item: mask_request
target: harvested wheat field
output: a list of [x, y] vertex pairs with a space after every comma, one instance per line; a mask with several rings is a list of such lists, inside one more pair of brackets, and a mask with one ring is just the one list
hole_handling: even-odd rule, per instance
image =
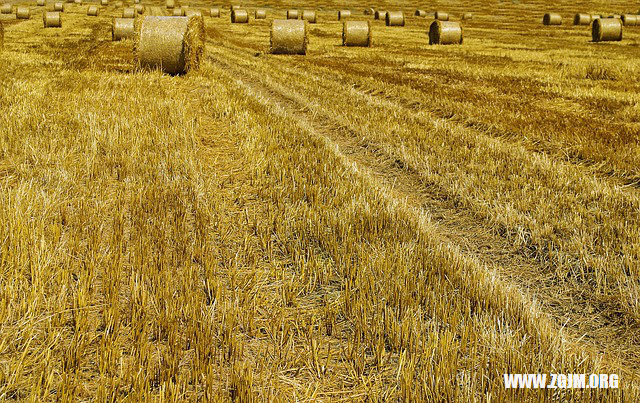
[[[640, 6], [631, 1], [513, 1], [355, 2], [247, 1], [237, 4], [249, 23], [231, 23], [231, 3], [171, 1], [172, 6], [204, 17], [174, 17], [165, 0], [142, 0], [143, 14], [134, 13], [134, 34], [113, 41], [113, 23], [133, 1], [68, 3], [50, 26], [42, 13], [54, 11], [52, 0], [39, 8], [35, 0], [13, 2], [7, 14], [0, 14], [0, 250], [0, 400], [37, 401], [576, 401], [639, 401], [640, 392], [640, 26], [607, 21], [609, 15], [636, 15]], [[344, 21], [369, 22], [368, 46], [342, 46]], [[316, 11], [317, 22], [287, 20], [287, 10]], [[432, 46], [428, 34], [437, 11], [452, 23], [440, 24]], [[384, 11], [403, 16], [404, 26], [385, 26]], [[562, 25], [543, 25], [544, 14], [560, 14]], [[29, 19], [16, 19], [17, 6], [28, 6]], [[544, 374], [512, 384], [513, 374]], [[587, 15], [586, 25], [573, 25], [575, 14]], [[335, 17], [341, 9], [352, 13], [345, 21]], [[98, 5], [97, 16], [87, 16], [88, 7]], [[265, 10], [266, 19], [254, 19], [257, 10]]]

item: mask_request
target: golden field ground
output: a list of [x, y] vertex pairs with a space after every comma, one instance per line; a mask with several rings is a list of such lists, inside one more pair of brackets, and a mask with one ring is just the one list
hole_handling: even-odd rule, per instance
[[[640, 27], [625, 27], [623, 42], [591, 44], [589, 28], [569, 25], [575, 12], [610, 13], [639, 12], [634, 2], [438, 1], [428, 3], [348, 3], [355, 19], [372, 19], [361, 14], [365, 6], [406, 11], [407, 26], [398, 29], [373, 20], [373, 48], [341, 48], [342, 24], [335, 15], [346, 3], [269, 2], [268, 20], [231, 26], [228, 5], [192, 1], [190, 7], [224, 6], [222, 19], [205, 18], [207, 41], [201, 69], [177, 78], [133, 68], [132, 41], [111, 42], [111, 18], [122, 13], [112, 2], [98, 17], [86, 17], [86, 6], [69, 5], [61, 29], [42, 29], [41, 9], [33, 6], [30, 21], [0, 14], [6, 38], [0, 58], [0, 400], [83, 400], [462, 401], [558, 400], [633, 401], [640, 398], [640, 83]], [[620, 373], [619, 390], [505, 390], [503, 373]], [[270, 19], [291, 7], [320, 9], [318, 24], [311, 25], [307, 56], [268, 55]], [[415, 8], [449, 11], [455, 19], [470, 10], [475, 19], [464, 22], [463, 46], [428, 46], [429, 19], [413, 17]], [[566, 18], [562, 27], [542, 27], [542, 14], [558, 10]], [[244, 3], [251, 11], [266, 2]]]

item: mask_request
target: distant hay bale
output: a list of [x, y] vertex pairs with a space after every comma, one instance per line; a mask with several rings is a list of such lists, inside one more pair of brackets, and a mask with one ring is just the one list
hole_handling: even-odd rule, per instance
[[229, 9], [230, 11], [237, 10], [241, 9], [241, 6], [239, 5], [230, 5], [230, 9]]
[[472, 20], [473, 18], [473, 13], [467, 12], [468, 13], [463, 13], [462, 18], [462, 20]]
[[92, 5], [87, 8], [87, 15], [90, 16], [98, 16], [99, 10], [98, 6], [94, 5]]
[[573, 25], [589, 25], [591, 22], [591, 15], [588, 14], [578, 13], [574, 15]]
[[592, 27], [592, 38], [593, 42], [610, 41], [621, 41], [623, 34], [623, 24], [621, 19], [605, 18], [607, 19], [597, 19], [593, 22]]
[[185, 16], [185, 12], [183, 8], [181, 7], [177, 7], [172, 10], [172, 16]]
[[202, 18], [203, 16], [201, 11], [200, 10], [188, 9], [185, 12], [185, 16], [188, 17], [198, 17]]
[[131, 7], [126, 7], [128, 8], [124, 8], [122, 14], [122, 18], [135, 18], [136, 13], [135, 9]]
[[405, 24], [405, 20], [404, 15], [402, 11], [389, 11], [388, 13], [387, 11], [385, 18], [385, 22], [386, 26], [404, 26]]
[[382, 20], [386, 19], [386, 17], [387, 11], [384, 11], [376, 10], [374, 14], [374, 19], [378, 20], [382, 19]]
[[134, 9], [135, 10], [137, 14], [143, 14], [144, 12], [144, 6], [141, 4], [135, 4]]
[[109, 3], [108, 0], [101, 0], [100, 4], [103, 6], [108, 6]]
[[53, 10], [56, 12], [64, 12], [64, 3], [60, 2], [56, 2], [55, 1]]
[[448, 21], [450, 17], [448, 13], [447, 12], [437, 11], [435, 13], [435, 19], [438, 20], [444, 21]]
[[337, 16], [338, 20], [343, 20], [341, 19], [349, 18], [351, 15], [351, 11], [349, 10], [339, 10]]
[[634, 26], [638, 25], [639, 21], [639, 16], [630, 14], [625, 14], [621, 16], [621, 20], [622, 20], [624, 26]]
[[617, 19], [621, 19], [621, 15], [617, 14], [612, 14], [614, 15], [611, 15], [607, 18]]
[[39, 7], [45, 6], [45, 0], [37, 0], [36, 5]]
[[307, 30], [307, 22], [303, 20], [293, 20], [273, 19], [270, 34], [270, 52], [273, 54], [294, 54], [305, 55], [308, 43]]
[[299, 12], [298, 10], [290, 9], [291, 10], [287, 10], [286, 17], [287, 19], [292, 20], [292, 19], [295, 20], [299, 18]]
[[302, 13], [302, 20], [306, 20], [310, 23], [315, 24], [317, 21], [317, 15], [316, 11], [312, 10], [303, 10]]
[[16, 18], [19, 19], [29, 19], [30, 17], [30, 11], [29, 7], [23, 6], [18, 6], [16, 9]]
[[370, 21], [345, 21], [343, 25], [342, 42], [343, 46], [350, 46], [367, 47], [371, 46], [372, 40]]
[[44, 12], [43, 14], [43, 18], [44, 28], [48, 28], [61, 27], [61, 16], [60, 12], [56, 11], [52, 11], [54, 12]]
[[218, 8], [210, 8], [210, 17], [215, 18], [219, 18], [220, 16], [220, 9]]
[[13, 10], [12, 5], [11, 3], [4, 3], [0, 8], [0, 13], [5, 14], [12, 14]]
[[254, 14], [254, 18], [257, 19], [266, 19], [266, 17], [267, 13], [265, 9], [256, 9]]
[[554, 13], [545, 13], [543, 17], [543, 25], [561, 25], [562, 23], [562, 17], [560, 14]]
[[126, 39], [130, 39], [134, 37], [135, 33], [135, 20], [128, 18], [113, 18], [112, 23], [112, 41], [120, 41]]
[[82, 5], [82, 0], [74, 0], [74, 2], [73, 0], [74, 4], [78, 5]]
[[426, 17], [427, 16], [427, 12], [425, 10], [417, 9], [414, 14], [414, 16], [422, 17]]
[[165, 5], [167, 9], [172, 9], [176, 7], [176, 5], [175, 0], [166, 0], [166, 1]]
[[249, 22], [249, 18], [248, 13], [246, 10], [237, 9], [233, 9], [231, 12], [231, 22], [234, 23], [247, 23]]
[[118, 9], [123, 7], [123, 2], [121, 1], [116, 1], [115, 4], [115, 8]]
[[459, 22], [435, 20], [430, 26], [429, 33], [429, 44], [432, 45], [436, 44], [441, 45], [458, 44], [462, 44], [463, 40], [462, 28]]
[[364, 10], [364, 15], [374, 15], [375, 11], [376, 10], [372, 8], [368, 8]]
[[181, 74], [190, 72], [198, 69], [204, 48], [205, 37], [204, 24], [202, 17], [182, 17], [144, 16], [136, 27], [134, 50], [136, 61], [141, 68], [148, 69], [159, 69], [168, 74]]

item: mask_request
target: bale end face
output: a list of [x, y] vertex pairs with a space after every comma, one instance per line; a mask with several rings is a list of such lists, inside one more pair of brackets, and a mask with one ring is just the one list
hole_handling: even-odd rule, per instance
[[435, 20], [430, 26], [429, 33], [429, 45], [438, 45], [463, 44], [463, 37], [462, 28], [459, 22]]
[[307, 50], [308, 43], [307, 28], [307, 22], [303, 20], [288, 20], [274, 19], [272, 23], [270, 34], [270, 53], [275, 54], [291, 54], [305, 55]]

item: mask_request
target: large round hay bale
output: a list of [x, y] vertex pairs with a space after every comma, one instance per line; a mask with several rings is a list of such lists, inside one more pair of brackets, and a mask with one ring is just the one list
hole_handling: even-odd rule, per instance
[[134, 37], [135, 33], [135, 20], [130, 18], [113, 18], [112, 23], [112, 41], [118, 41], [126, 39], [130, 39]]
[[387, 11], [376, 10], [374, 14], [374, 19], [378, 20], [383, 19], [381, 20], [385, 20], [387, 12]]
[[592, 38], [593, 42], [610, 41], [621, 41], [623, 34], [623, 27], [622, 20], [618, 19], [607, 18], [605, 19], [597, 19], [593, 22], [592, 27]]
[[573, 24], [576, 25], [589, 25], [591, 22], [591, 15], [588, 14], [578, 13], [574, 16]]
[[287, 10], [286, 17], [287, 19], [292, 20], [292, 19], [295, 20], [299, 18], [299, 12], [298, 10], [290, 9], [291, 10]]
[[375, 9], [371, 8], [368, 8], [364, 10], [364, 15], [373, 15], [375, 13]]
[[638, 25], [639, 21], [639, 16], [630, 14], [625, 14], [621, 16], [621, 20], [622, 20], [624, 26], [634, 26]]
[[131, 7], [126, 7], [128, 8], [124, 8], [122, 14], [122, 18], [135, 18], [136, 13], [135, 9]]
[[144, 16], [138, 25], [135, 40], [134, 51], [137, 63], [141, 68], [160, 69], [165, 73], [172, 74], [181, 74], [198, 69], [204, 48], [205, 37], [204, 24], [202, 17], [180, 17]]
[[23, 6], [18, 6], [16, 9], [16, 18], [19, 19], [29, 19], [30, 17], [30, 11], [29, 7]]
[[137, 14], [143, 14], [144, 12], [144, 6], [141, 4], [135, 4], [134, 6], [134, 10], [135, 10]]
[[349, 10], [339, 10], [337, 16], [338, 20], [342, 20], [351, 16], [351, 11]]
[[99, 10], [98, 6], [96, 5], [92, 5], [87, 8], [87, 15], [90, 16], [98, 16]]
[[435, 17], [433, 17], [437, 20], [446, 21], [448, 21], [450, 17], [448, 13], [447, 12], [437, 11], [435, 13]]
[[266, 19], [266, 17], [267, 13], [265, 9], [256, 9], [254, 14], [254, 18], [257, 19]]
[[58, 12], [64, 12], [64, 10], [65, 6], [63, 2], [55, 2], [54, 4], [53, 11]]
[[36, 5], [39, 7], [45, 6], [45, 0], [37, 0]]
[[421, 17], [425, 17], [427, 16], [427, 12], [426, 11], [421, 9], [417, 9], [414, 14], [414, 16]]
[[109, 3], [108, 0], [101, 0], [100, 2], [101, 6], [108, 6]]
[[165, 5], [167, 9], [172, 9], [176, 7], [176, 5], [175, 0], [166, 0]]
[[12, 4], [10, 3], [4, 3], [0, 8], [0, 13], [5, 14], [12, 14], [13, 10]]
[[405, 22], [404, 15], [402, 11], [389, 11], [388, 13], [387, 11], [385, 18], [385, 22], [386, 26], [404, 26]]
[[220, 16], [220, 9], [218, 8], [210, 8], [210, 17], [215, 18], [219, 18]]
[[462, 18], [462, 20], [472, 20], [473, 18], [473, 13], [469, 12], [465, 12], [467, 13], [463, 13]]
[[172, 16], [185, 16], [185, 10], [181, 7], [175, 7], [172, 11]]
[[249, 18], [247, 10], [237, 9], [233, 9], [231, 12], [231, 22], [234, 23], [247, 23], [249, 22]]
[[308, 41], [307, 32], [307, 22], [303, 20], [293, 20], [273, 19], [270, 34], [270, 52], [273, 54], [295, 54], [306, 55]]
[[370, 21], [345, 21], [343, 25], [342, 42], [343, 46], [350, 46], [367, 47], [371, 46], [372, 40]]
[[441, 45], [456, 44], [462, 44], [463, 38], [462, 28], [459, 22], [435, 20], [430, 26], [429, 33], [429, 45], [439, 44]]
[[43, 14], [43, 18], [44, 28], [62, 27], [61, 26], [61, 16], [60, 12], [56, 11], [52, 11], [54, 12], [44, 12]]
[[561, 25], [562, 23], [562, 17], [560, 14], [554, 13], [545, 13], [543, 17], [543, 24], [546, 25]]
[[303, 10], [302, 13], [302, 19], [307, 21], [310, 23], [315, 24], [317, 21], [317, 15], [316, 11], [312, 10]]

